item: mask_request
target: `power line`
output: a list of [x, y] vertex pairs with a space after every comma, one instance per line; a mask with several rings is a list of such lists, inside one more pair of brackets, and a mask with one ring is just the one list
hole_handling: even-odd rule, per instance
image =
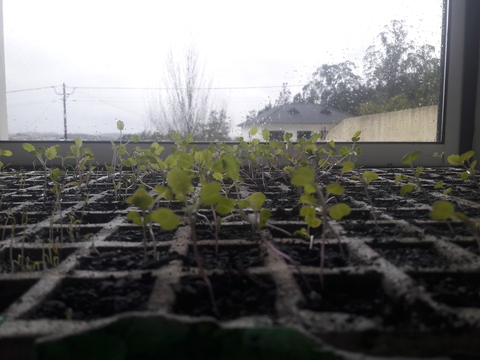
[[6, 93], [14, 93], [18, 92], [33, 91], [47, 89], [55, 88], [57, 86], [49, 86], [47, 87], [29, 88], [25, 89], [15, 90], [10, 91], [6, 91]]
[[[75, 89], [100, 90], [176, 90], [175, 88], [165, 87], [69, 87]], [[203, 90], [243, 90], [258, 89], [279, 88], [283, 88], [283, 85], [276, 85], [274, 86], [258, 86], [236, 87], [202, 87], [196, 89]], [[5, 93], [14, 93], [21, 92], [32, 91], [55, 88], [58, 86], [49, 86], [47, 87], [31, 88], [23, 89], [8, 91]], [[301, 87], [306, 86], [303, 84], [299, 84], [295, 85], [287, 85], [287, 87]]]

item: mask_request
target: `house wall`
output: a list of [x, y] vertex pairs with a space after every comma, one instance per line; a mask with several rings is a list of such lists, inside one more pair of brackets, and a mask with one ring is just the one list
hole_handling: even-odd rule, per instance
[[404, 141], [425, 142], [436, 141], [438, 112], [438, 106], [429, 106], [386, 113], [363, 116], [345, 119], [337, 124], [327, 135], [326, 140], [343, 141], [350, 141], [356, 131], [362, 131], [361, 137], [361, 141]]
[[297, 141], [297, 131], [310, 131], [313, 133], [320, 133], [325, 130], [329, 132], [333, 125], [328, 124], [322, 125], [324, 124], [289, 124], [285, 125], [273, 124], [269, 124], [265, 126], [258, 126], [257, 124], [258, 131], [255, 136], [251, 137], [249, 133], [251, 127], [246, 127], [241, 129], [241, 136], [247, 141], [251, 140], [256, 139], [263, 141], [262, 132], [265, 127], [270, 131], [283, 131], [286, 133], [291, 132], [293, 135], [292, 141]]

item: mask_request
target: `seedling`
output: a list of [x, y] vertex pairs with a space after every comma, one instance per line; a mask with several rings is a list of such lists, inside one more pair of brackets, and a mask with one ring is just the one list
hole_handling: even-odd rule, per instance
[[468, 151], [460, 155], [452, 155], [448, 156], [447, 160], [450, 164], [455, 165], [464, 166], [465, 171], [460, 174], [460, 179], [465, 180], [469, 178], [473, 180], [478, 189], [480, 189], [480, 185], [476, 176], [477, 170], [475, 169], [477, 162], [476, 160], [470, 161], [474, 154], [474, 151]]
[[[323, 285], [323, 275], [326, 235], [327, 229], [331, 230], [328, 216], [335, 220], [340, 220], [345, 216], [350, 215], [351, 209], [347, 204], [339, 203], [332, 206], [328, 205], [329, 198], [333, 195], [340, 195], [344, 193], [345, 189], [338, 183], [333, 183], [323, 187], [318, 185], [315, 181], [315, 174], [311, 167], [302, 167], [293, 174], [291, 180], [292, 185], [303, 187], [303, 193], [298, 202], [304, 204], [300, 211], [300, 215], [303, 216], [307, 225], [307, 229], [303, 229], [296, 235], [302, 235], [310, 238], [310, 250], [313, 246], [313, 236], [309, 235], [310, 228], [316, 228], [323, 224], [322, 231], [322, 237], [320, 253], [320, 280]], [[339, 238], [340, 251], [343, 253], [342, 245]], [[322, 219], [317, 218], [318, 213]]]
[[[165, 208], [158, 209], [154, 211], [153, 208], [156, 201], [149, 195], [145, 189], [140, 188], [135, 191], [133, 196], [129, 197], [126, 201], [127, 203], [135, 205], [140, 211], [131, 211], [127, 214], [127, 218], [131, 220], [136, 224], [142, 226], [142, 230], [144, 249], [144, 256], [143, 261], [147, 262], [147, 231], [151, 234], [154, 249], [154, 254], [157, 254], [155, 238], [152, 227], [152, 222], [158, 222], [163, 229], [168, 231], [175, 229], [179, 224], [180, 220], [178, 216], [169, 209]], [[159, 198], [162, 196], [168, 196], [163, 191], [163, 186], [162, 188], [158, 188]]]
[[423, 154], [419, 150], [408, 154], [403, 157], [401, 163], [404, 164], [408, 164], [411, 168], [413, 172], [413, 178], [406, 175], [398, 175], [395, 180], [395, 183], [399, 183], [406, 180], [408, 182], [402, 185], [400, 189], [400, 194], [403, 196], [411, 192], [416, 188], [420, 190], [424, 196], [428, 204], [432, 204], [431, 200], [427, 192], [421, 183], [420, 176], [424, 169], [424, 167], [414, 167], [413, 162]]
[[460, 220], [470, 228], [480, 250], [480, 223], [476, 221], [471, 219], [463, 213], [456, 212], [453, 204], [447, 201], [440, 200], [433, 203], [432, 207], [432, 211], [430, 214], [430, 218], [437, 220]]
[[62, 152], [58, 145], [49, 147], [50, 148], [41, 147], [37, 149], [32, 145], [28, 143], [24, 143], [23, 148], [30, 153], [36, 156], [40, 162], [43, 168], [44, 174], [44, 205], [46, 205], [47, 199], [48, 175], [48, 171], [49, 169], [47, 165], [48, 160], [52, 160], [55, 158], [59, 157], [58, 153]]

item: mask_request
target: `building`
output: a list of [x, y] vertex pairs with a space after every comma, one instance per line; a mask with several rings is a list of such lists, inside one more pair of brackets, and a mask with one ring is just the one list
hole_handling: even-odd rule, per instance
[[254, 138], [263, 139], [261, 134], [263, 129], [269, 129], [271, 136], [271, 140], [283, 141], [283, 135], [289, 132], [293, 134], [292, 142], [300, 138], [308, 138], [314, 133], [321, 133], [324, 137], [334, 125], [347, 118], [353, 117], [351, 115], [329, 107], [322, 105], [306, 103], [291, 103], [274, 107], [260, 114], [256, 117], [248, 120], [238, 125], [241, 129], [241, 136], [247, 140], [251, 137], [249, 133], [250, 129], [255, 126], [260, 130]]

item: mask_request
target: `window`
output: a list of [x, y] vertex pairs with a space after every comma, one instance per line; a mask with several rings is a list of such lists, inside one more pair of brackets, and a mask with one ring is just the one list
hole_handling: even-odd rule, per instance
[[270, 138], [271, 140], [280, 141], [284, 141], [283, 137], [285, 133], [284, 131], [270, 131]]
[[310, 139], [311, 135], [312, 132], [310, 131], [297, 131], [297, 140], [302, 138], [307, 140]]
[[[38, 42], [26, 36], [27, 31], [44, 38], [43, 27], [22, 11], [15, 12], [16, 1], [4, 0], [6, 68], [10, 129], [13, 134], [16, 126], [20, 129], [38, 129], [53, 128], [63, 135], [63, 97], [66, 104], [68, 125], [72, 132], [79, 131], [75, 126], [85, 125], [96, 134], [111, 131], [116, 137], [115, 118], [124, 120], [127, 127], [126, 132], [135, 132], [133, 128], [149, 122], [145, 112], [137, 111], [130, 115], [124, 111], [130, 102], [137, 102], [139, 98], [148, 97], [151, 84], [142, 84], [146, 90], [142, 92], [138, 83], [131, 82], [139, 73], [149, 67], [142, 60], [142, 51], [151, 45], [139, 40], [129, 52], [139, 55], [123, 71], [135, 69], [126, 85], [117, 79], [100, 83], [112, 73], [119, 75], [120, 71], [115, 64], [97, 63], [91, 63], [88, 69], [81, 70], [75, 79], [77, 83], [61, 78], [65, 72], [57, 70], [69, 70], [71, 64], [89, 63], [90, 58], [80, 50], [89, 34], [78, 35], [74, 32], [69, 32], [62, 42], [78, 50], [69, 62], [57, 63], [64, 59], [58, 49], [67, 50], [51, 40], [58, 39], [58, 26], [49, 28], [52, 53], [59, 56], [49, 57], [37, 48]], [[436, 126], [436, 141], [429, 142], [417, 141], [413, 143], [399, 142], [395, 144], [364, 142], [362, 146], [364, 155], [359, 160], [369, 165], [382, 166], [398, 164], [403, 154], [418, 149], [426, 155], [420, 160], [430, 164], [440, 164], [440, 160], [429, 157], [435, 152], [457, 153], [472, 146], [476, 104], [476, 87], [478, 70], [475, 65], [478, 59], [478, 32], [476, 21], [479, 6], [475, 0], [446, 1], [446, 26], [444, 30], [447, 41], [443, 49], [445, 56], [445, 76], [440, 86], [445, 88], [445, 96], [439, 104], [440, 112], [444, 114], [445, 122]], [[83, 5], [75, 10], [64, 4], [60, 10], [66, 15], [80, 10], [86, 18], [93, 15], [97, 37], [103, 39], [102, 47], [93, 48], [99, 56], [119, 49], [115, 29], [101, 28], [102, 11], [113, 8], [123, 17], [121, 5], [115, 5], [99, 8], [97, 14], [90, 15], [89, 5]], [[262, 107], [268, 108], [270, 99], [273, 108], [276, 100], [282, 101], [280, 95], [295, 98], [298, 82], [272, 89], [263, 87], [272, 85], [265, 83], [250, 90], [242, 77], [238, 83], [218, 86], [223, 90], [227, 89], [234, 100], [237, 92], [243, 92], [246, 100], [253, 93], [266, 94]], [[39, 78], [32, 82], [19, 82], [21, 73], [33, 71], [35, 67], [55, 68], [57, 76], [54, 83], [42, 83], [44, 79]], [[22, 16], [36, 26], [38, 31], [32, 31], [27, 27], [16, 34], [10, 26], [17, 21], [22, 28]], [[24, 53], [18, 50], [22, 44], [29, 44], [35, 51], [26, 58], [14, 59]], [[38, 98], [31, 98], [30, 103], [25, 99], [15, 101], [12, 97], [20, 94], [34, 94]], [[48, 9], [52, 4], [47, 1], [39, 5], [29, 13], [38, 15], [42, 7]], [[123, 111], [123, 115], [104, 112], [100, 106]], [[289, 59], [288, 51], [283, 51], [281, 56], [277, 56], [278, 64]], [[136, 16], [147, 14], [145, 5], [138, 5]], [[109, 95], [98, 96], [101, 86], [108, 88]], [[87, 112], [78, 113], [77, 107], [86, 104]], [[14, 108], [20, 109], [25, 115], [11, 115]], [[270, 67], [261, 69], [260, 73], [266, 74], [274, 70]], [[272, 41], [272, 51], [283, 48]], [[228, 54], [224, 51], [217, 60], [224, 61]], [[260, 54], [260, 48], [255, 48], [253, 39], [249, 46]], [[290, 68], [287, 73], [291, 75], [301, 67]], [[238, 113], [244, 118], [249, 115], [246, 110]], [[224, 81], [226, 72], [222, 70], [219, 77]], [[240, 121], [227, 113], [233, 123]], [[268, 37], [268, 30], [264, 29], [259, 32]], [[301, 58], [309, 59], [315, 56], [311, 53]], [[325, 46], [318, 46], [318, 51], [325, 52]], [[125, 86], [130, 92], [127, 96], [123, 95]], [[41, 105], [42, 109], [33, 111], [33, 107]], [[110, 130], [94, 131], [105, 126]], [[61, 85], [66, 82], [65, 96]], [[91, 84], [87, 83], [87, 78], [96, 80]], [[233, 100], [228, 107], [229, 113], [233, 107]], [[292, 81], [282, 77], [279, 82]], [[128, 36], [128, 28], [124, 34], [124, 41]], [[350, 134], [360, 129], [352, 127]], [[252, 106], [249, 102], [251, 108], [259, 109], [259, 105]], [[218, 27], [209, 31], [218, 33]], [[218, 111], [213, 120], [220, 118]], [[316, 96], [313, 92], [304, 96]], [[375, 38], [377, 34], [373, 32], [371, 38]], [[302, 101], [302, 97], [296, 97], [297, 101]], [[333, 53], [333, 46], [327, 53]], [[198, 47], [205, 45], [199, 41]], [[85, 75], [95, 74], [93, 78]], [[28, 120], [22, 123], [22, 117]], [[250, 51], [247, 58], [252, 58]], [[156, 79], [160, 76], [150, 76]]]

